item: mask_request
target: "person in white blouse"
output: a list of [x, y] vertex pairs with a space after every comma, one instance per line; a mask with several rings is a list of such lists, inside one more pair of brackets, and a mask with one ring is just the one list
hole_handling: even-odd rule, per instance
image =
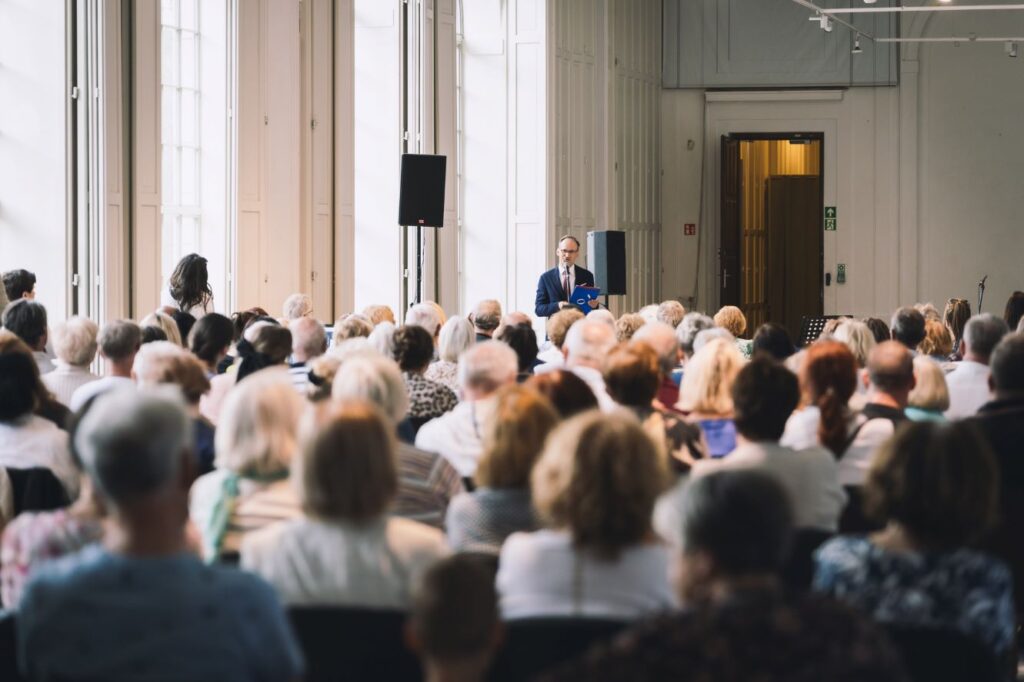
[[179, 261], [170, 277], [168, 286], [161, 295], [161, 305], [187, 312], [197, 319], [214, 310], [212, 290], [209, 283], [207, 259], [195, 253], [185, 256]]
[[508, 538], [502, 548], [496, 581], [503, 620], [537, 617], [584, 617], [631, 620], [676, 607], [677, 601], [669, 582], [670, 551], [655, 535], [650, 522], [655, 502], [670, 482], [667, 459], [632, 415], [622, 412], [604, 414], [595, 410], [570, 419], [552, 433], [532, 475], [533, 502], [546, 528], [532, 533], [515, 533]]
[[387, 609], [409, 609], [414, 588], [427, 568], [449, 552], [441, 531], [409, 519], [387, 516], [398, 485], [393, 429], [375, 407], [363, 402], [328, 403], [307, 423], [297, 467], [291, 474], [298, 489], [304, 516], [247, 534], [241, 544], [241, 566], [273, 584], [283, 602], [290, 605], [340, 605]]
[[54, 350], [56, 354], [55, 370], [42, 376], [42, 380], [47, 389], [63, 404], [70, 405], [73, 394], [78, 388], [100, 378], [90, 371], [90, 366], [95, 358], [98, 347], [97, 337], [98, 327], [90, 318], [74, 316], [54, 326], [52, 338]]
[[998, 343], [1009, 331], [1006, 322], [992, 314], [987, 313], [973, 316], [966, 324], [961, 345], [964, 357], [946, 377], [946, 381], [950, 396], [950, 405], [944, 415], [949, 419], [957, 419], [973, 416], [981, 406], [990, 400], [989, 377], [989, 357]]

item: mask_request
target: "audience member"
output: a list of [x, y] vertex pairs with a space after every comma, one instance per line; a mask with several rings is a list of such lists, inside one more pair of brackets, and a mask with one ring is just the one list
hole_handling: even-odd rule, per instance
[[908, 398], [908, 406], [905, 411], [907, 418], [913, 421], [932, 421], [945, 422], [944, 412], [949, 408], [950, 400], [944, 372], [939, 364], [933, 359], [927, 355], [919, 355], [913, 359], [913, 368], [915, 380], [915, 386]]
[[518, 368], [517, 381], [521, 383], [532, 376], [536, 367], [539, 363], [537, 359], [538, 349], [536, 334], [531, 326], [527, 324], [519, 324], [504, 327], [496, 339], [508, 345], [515, 351], [518, 361]]
[[289, 365], [289, 374], [293, 388], [301, 394], [305, 395], [310, 385], [309, 376], [309, 367], [312, 360], [324, 354], [327, 349], [327, 341], [326, 332], [322, 324], [313, 317], [301, 317], [291, 322], [289, 328], [292, 338], [291, 361]]
[[206, 368], [207, 377], [211, 379], [219, 373], [219, 368], [223, 360], [227, 358], [233, 342], [233, 326], [231, 320], [225, 316], [218, 313], [209, 313], [198, 320], [192, 328], [187, 338], [188, 346], [192, 353], [203, 362]]
[[607, 325], [589, 317], [572, 325], [566, 335], [562, 348], [565, 359], [564, 368], [574, 373], [586, 382], [597, 399], [602, 410], [614, 410], [615, 404], [605, 389], [601, 369], [606, 356], [615, 343], [614, 330]]
[[682, 320], [686, 313], [685, 307], [678, 300], [668, 300], [661, 302], [658, 306], [656, 316], [657, 321], [666, 324], [674, 330]]
[[682, 496], [681, 552], [676, 559], [676, 590], [688, 608], [637, 625], [609, 644], [599, 646], [578, 661], [540, 679], [562, 681], [615, 682], [749, 680], [764, 682], [860, 681], [899, 682], [905, 679], [899, 656], [885, 636], [863, 616], [829, 600], [810, 595], [789, 599], [780, 588], [779, 574], [786, 558], [793, 527], [785, 493], [776, 481], [760, 471], [720, 471], [694, 480]]
[[838, 316], [826, 320], [817, 340], [832, 340], [839, 327], [852, 320], [853, 319], [845, 316]]
[[[144, 330], [148, 327], [154, 327], [159, 329], [163, 332], [165, 339], [159, 340], [166, 340], [179, 346], [184, 346], [184, 341], [181, 337], [177, 324], [172, 317], [161, 311], [155, 311], [143, 318], [139, 324]], [[143, 343], [149, 343], [148, 340]]]
[[8, 302], [14, 302], [23, 299], [35, 300], [36, 294], [35, 289], [37, 280], [35, 274], [25, 269], [16, 269], [10, 271], [4, 272], [2, 277], [4, 289]]
[[167, 335], [161, 327], [157, 326], [140, 326], [140, 346], [158, 341], [169, 341]]
[[412, 427], [412, 438], [423, 424], [452, 410], [458, 403], [458, 398], [452, 390], [442, 384], [427, 379], [424, 374], [431, 361], [434, 351], [434, 340], [424, 328], [416, 325], [406, 325], [397, 329], [394, 338], [395, 349], [394, 358], [402, 372], [402, 378], [405, 383], [409, 401], [408, 419]]
[[953, 351], [953, 341], [949, 331], [942, 322], [928, 319], [925, 325], [925, 337], [917, 348], [917, 352], [937, 362], [945, 362]]
[[469, 321], [473, 324], [477, 342], [493, 339], [496, 330], [502, 319], [501, 303], [493, 299], [486, 299], [479, 302], [469, 316]]
[[42, 376], [43, 383], [59, 402], [69, 406], [72, 396], [77, 389], [99, 378], [89, 370], [97, 351], [97, 325], [89, 318], [74, 316], [54, 326], [52, 340], [56, 357], [54, 370]]
[[503, 636], [493, 576], [473, 557], [456, 555], [439, 561], [428, 569], [413, 598], [412, 610], [407, 628], [407, 638], [411, 647], [421, 658], [425, 682], [482, 682]]
[[248, 335], [236, 346], [238, 351], [240, 360], [236, 374], [236, 383], [263, 369], [280, 365], [285, 365], [293, 349], [292, 334], [288, 329], [275, 323], [259, 326], [252, 325], [251, 342]]
[[799, 374], [804, 408], [793, 413], [787, 422], [785, 431], [781, 441], [782, 445], [799, 450], [819, 446], [827, 447], [840, 463], [851, 444], [850, 439], [851, 432], [856, 428], [856, 416], [848, 407], [857, 382], [857, 360], [846, 344], [833, 339], [813, 343], [805, 351]]
[[917, 346], [924, 340], [926, 334], [924, 316], [917, 310], [910, 306], [904, 306], [895, 311], [890, 322], [892, 340], [899, 342], [909, 349], [912, 353], [916, 353]]
[[933, 303], [928, 302], [926, 303], [918, 303], [913, 306], [916, 310], [922, 314], [926, 322], [933, 321], [941, 323], [942, 319], [941, 315]]
[[1000, 470], [999, 517], [996, 527], [983, 546], [1008, 562], [1014, 573], [1017, 614], [1024, 614], [1024, 545], [1021, 541], [1021, 534], [1024, 527], [1024, 421], [1024, 335], [1017, 333], [1004, 336], [991, 355], [991, 376], [992, 400], [981, 407], [975, 416], [966, 420], [979, 430], [993, 450]]
[[289, 328], [291, 328], [291, 323], [302, 318], [313, 318], [313, 304], [310, 296], [303, 293], [295, 293], [288, 296], [283, 303], [282, 312], [282, 316]]
[[214, 310], [212, 289], [209, 283], [207, 259], [197, 254], [193, 253], [185, 256], [178, 262], [170, 277], [169, 286], [161, 294], [161, 306], [169, 306], [190, 314], [197, 319]]
[[76, 435], [76, 448], [88, 473], [101, 493], [114, 530], [106, 547], [95, 544], [74, 555], [40, 567], [24, 590], [18, 617], [19, 665], [29, 679], [134, 679], [141, 678], [251, 680], [299, 678], [302, 672], [302, 658], [276, 596], [264, 582], [244, 572], [212, 566], [206, 567], [186, 547], [187, 493], [192, 471], [187, 413], [178, 399], [159, 391], [118, 391], [100, 398], [84, 419]]
[[777, 361], [782, 362], [795, 353], [796, 349], [787, 330], [780, 324], [768, 322], [760, 326], [755, 333], [752, 342], [752, 355], [765, 354]]
[[135, 357], [141, 346], [141, 327], [130, 321], [118, 320], [106, 324], [99, 330], [98, 341], [99, 354], [105, 361], [105, 376], [95, 381], [83, 385], [74, 392], [68, 405], [73, 412], [77, 412], [87, 403], [95, 397], [113, 389], [134, 385], [131, 375]]
[[694, 344], [697, 334], [702, 331], [714, 328], [714, 323], [713, 319], [703, 313], [695, 312], [690, 312], [685, 315], [680, 323], [676, 328], [676, 335], [679, 342], [683, 365], [695, 352]]
[[436, 340], [444, 323], [441, 318], [443, 311], [439, 311], [439, 307], [435, 304], [432, 305], [428, 302], [416, 304], [409, 308], [405, 318], [405, 326], [418, 326], [427, 330], [432, 339]]
[[495, 330], [493, 338], [499, 338], [506, 327], [519, 325], [525, 325], [533, 327], [534, 321], [530, 315], [521, 311], [511, 311], [503, 316], [497, 329]]
[[615, 329], [616, 341], [620, 343], [628, 342], [638, 330], [646, 324], [646, 320], [638, 314], [632, 313], [625, 313], [619, 317], [616, 321]]
[[891, 339], [891, 332], [888, 325], [882, 320], [878, 318], [869, 317], [862, 320], [868, 327], [871, 331], [877, 344]]
[[[82, 472], [82, 463], [76, 452], [72, 441], [70, 448], [73, 462], [79, 477], [79, 496], [70, 506], [42, 512], [22, 512], [4, 528], [0, 552], [0, 597], [4, 606], [13, 610], [17, 610], [26, 581], [45, 563], [76, 552], [102, 539], [103, 535], [102, 517], [106, 514], [91, 478]], [[72, 429], [72, 440], [83, 415], [77, 414]]]
[[830, 541], [817, 551], [814, 589], [849, 603], [885, 623], [953, 629], [983, 641], [997, 656], [1009, 653], [1014, 642], [1015, 623], [1010, 572], [1003, 563], [969, 548], [995, 522], [997, 512], [998, 468], [989, 448], [969, 424], [914, 423], [898, 431], [879, 451], [868, 476], [864, 491], [866, 512], [885, 524], [884, 529], [869, 536], [843, 536]]
[[[656, 398], [661, 372], [658, 356], [645, 341], [635, 340], [630, 343], [617, 346], [610, 351], [605, 363], [603, 373], [606, 389], [614, 401], [634, 414], [638, 419], [647, 433], [670, 459], [671, 466], [680, 473], [687, 472], [694, 461], [706, 457], [707, 447], [699, 427], [684, 420], [681, 414], [665, 409]], [[668, 329], [662, 322], [649, 323], [647, 327], [656, 325]], [[675, 344], [675, 336], [669, 329], [669, 337]]]
[[423, 376], [428, 379], [446, 386], [454, 392], [458, 392], [457, 373], [458, 360], [462, 353], [474, 343], [474, 331], [473, 324], [464, 317], [453, 317], [444, 324], [439, 335], [438, 348], [438, 360], [430, 364]]
[[199, 406], [201, 397], [210, 390], [210, 383], [203, 365], [194, 355], [168, 342], [157, 342], [143, 347], [136, 356], [133, 373], [140, 387], [149, 387], [167, 384], [175, 385], [182, 393], [191, 422], [193, 435], [191, 451], [196, 458], [196, 472], [200, 475], [212, 471], [215, 457], [214, 443], [215, 433], [213, 424], [201, 415]]
[[599, 322], [606, 325], [611, 331], [614, 337], [616, 319], [612, 313], [607, 308], [598, 308], [590, 311], [587, 315], [587, 319], [593, 322]]
[[454, 466], [461, 476], [471, 478], [474, 474], [483, 448], [481, 427], [490, 417], [496, 403], [495, 391], [507, 384], [514, 383], [517, 372], [518, 360], [514, 352], [505, 344], [495, 341], [478, 343], [463, 353], [459, 360], [458, 373], [460, 387], [463, 400], [452, 410], [422, 426], [416, 436], [415, 445], [421, 449], [441, 454]]
[[637, 313], [644, 319], [645, 323], [653, 322], [657, 321], [658, 304], [649, 304], [642, 307]]
[[858, 367], [862, 369], [866, 367], [869, 355], [878, 342], [875, 335], [865, 322], [851, 319], [840, 325], [836, 330], [833, 336], [834, 340], [843, 343], [850, 349], [854, 356]]
[[645, 324], [633, 337], [634, 340], [645, 343], [657, 353], [659, 373], [659, 384], [656, 397], [662, 408], [673, 409], [679, 398], [679, 387], [682, 377], [679, 371], [679, 366], [682, 359], [682, 354], [674, 328], [665, 323], [659, 322]]
[[680, 397], [676, 407], [688, 416], [689, 420], [700, 427], [708, 443], [708, 454], [712, 457], [722, 457], [733, 451], [736, 445], [736, 432], [733, 420], [732, 384], [744, 362], [740, 352], [733, 342], [723, 339], [714, 339], [694, 354], [687, 366], [680, 389]]
[[961, 345], [963, 358], [946, 377], [950, 398], [950, 406], [945, 414], [948, 419], [958, 419], [974, 415], [982, 405], [989, 401], [989, 357], [996, 346], [1008, 331], [1005, 321], [989, 313], [975, 315], [966, 324]]
[[71, 458], [68, 443], [68, 434], [49, 421], [33, 413], [38, 405], [40, 384], [38, 369], [22, 343], [15, 347], [0, 353], [0, 467], [19, 469], [42, 467], [50, 470], [64, 485], [70, 499], [74, 500], [77, 496], [79, 485], [79, 477]]
[[578, 321], [585, 317], [581, 311], [573, 307], [559, 311], [549, 317], [546, 324], [546, 334], [550, 343], [551, 347], [541, 351], [538, 355], [538, 359], [554, 368], [564, 366], [564, 356], [563, 347], [566, 336], [570, 328]]
[[395, 326], [396, 322], [394, 313], [390, 307], [386, 305], [373, 304], [366, 307], [361, 314], [372, 322], [375, 328], [383, 322], [388, 322]]
[[751, 341], [741, 338], [747, 329], [747, 320], [741, 309], [735, 306], [723, 306], [714, 317], [715, 326], [725, 329], [735, 338], [737, 347], [740, 351], [745, 359], [749, 359], [751, 355], [752, 351]]
[[47, 312], [44, 306], [29, 297], [13, 299], [3, 311], [1, 326], [21, 338], [30, 348], [40, 374], [44, 375], [54, 370], [55, 366], [46, 351], [48, 340]]
[[374, 325], [369, 319], [362, 315], [353, 313], [343, 316], [336, 321], [333, 327], [333, 333], [331, 343], [332, 347], [336, 347], [347, 340], [357, 338], [368, 338], [374, 329]]
[[185, 347], [189, 347], [187, 343], [190, 333], [196, 322], [196, 318], [189, 313], [177, 310], [169, 314], [177, 326], [180, 338], [181, 338]]
[[531, 503], [530, 474], [548, 435], [557, 424], [559, 418], [550, 402], [536, 391], [512, 384], [497, 391], [494, 411], [484, 427], [483, 450], [475, 477], [476, 490], [456, 496], [447, 510], [446, 525], [449, 544], [454, 551], [499, 554], [503, 543], [512, 533], [533, 531], [538, 527]]
[[1004, 311], [1003, 319], [1006, 323], [1009, 330], [1016, 330], [1021, 319], [1024, 318], [1024, 292], [1020, 291], [1014, 291], [1007, 300]]
[[370, 345], [378, 354], [386, 358], [392, 358], [394, 355], [394, 335], [397, 328], [394, 323], [384, 320], [376, 325], [371, 333], [367, 338]]
[[375, 408], [365, 403], [338, 403], [322, 408], [304, 433], [296, 476], [304, 517], [270, 526], [247, 536], [242, 542], [241, 566], [268, 580], [288, 605], [339, 605], [408, 610], [412, 603], [412, 591], [428, 566], [448, 552], [441, 531], [410, 520], [386, 515], [398, 486], [392, 428]]
[[[450, 502], [463, 488], [459, 474], [445, 458], [437, 453], [423, 451], [398, 438], [395, 451], [398, 479], [398, 488], [389, 513], [442, 529], [444, 525], [445, 514]], [[344, 371], [334, 378], [332, 396], [335, 401], [364, 401], [375, 405], [388, 420], [393, 432], [398, 433], [408, 411], [409, 402], [404, 381], [396, 363], [388, 358], [370, 355], [361, 355], [344, 361]]]
[[562, 420], [566, 419], [586, 411], [599, 408], [597, 400], [587, 384], [574, 373], [561, 369], [556, 370], [533, 376], [525, 382], [524, 386], [535, 390], [548, 399], [555, 408]]
[[954, 349], [949, 359], [954, 362], [962, 359], [962, 352], [960, 346], [967, 321], [971, 318], [971, 308], [968, 300], [960, 298], [950, 298], [947, 302], [943, 311], [942, 320], [952, 336]]
[[791, 372], [767, 357], [754, 359], [738, 373], [732, 389], [737, 434], [737, 448], [724, 459], [697, 462], [693, 469], [693, 478], [723, 469], [752, 468], [767, 472], [778, 480], [789, 495], [794, 522], [798, 528], [811, 528], [835, 532], [838, 527], [838, 520], [847, 498], [839, 483], [837, 462], [830, 452], [817, 445], [797, 450], [780, 444], [787, 421], [801, 398], [797, 379]]
[[297, 448], [297, 431], [304, 401], [293, 390], [286, 374], [275, 368], [258, 374], [232, 391], [225, 402], [215, 437], [216, 469], [199, 477], [191, 487], [190, 517], [201, 535], [203, 557], [208, 562], [220, 559], [237, 560], [243, 539], [248, 535], [275, 522], [297, 518], [301, 512], [295, 489], [288, 479]]
[[[726, 329], [721, 327], [714, 327], [702, 330], [696, 334], [693, 343], [694, 354], [700, 351], [707, 344], [716, 339], [723, 339], [735, 345], [736, 341], [735, 337]], [[741, 351], [741, 358], [743, 357]]]
[[62, 430], [67, 430], [72, 414], [68, 407], [56, 400], [42, 382], [36, 361], [31, 350], [26, 343], [9, 330], [0, 329], [0, 354], [16, 353], [23, 355], [29, 359], [35, 367], [33, 383], [26, 388], [34, 397], [34, 414], [53, 424]]
[[670, 479], [664, 456], [631, 415], [591, 412], [569, 420], [552, 433], [532, 474], [533, 503], [547, 529], [529, 533], [517, 533], [509, 537], [502, 548], [496, 582], [503, 619], [567, 616], [631, 620], [676, 606], [668, 580], [669, 550], [658, 541], [650, 522], [656, 498], [664, 492]]

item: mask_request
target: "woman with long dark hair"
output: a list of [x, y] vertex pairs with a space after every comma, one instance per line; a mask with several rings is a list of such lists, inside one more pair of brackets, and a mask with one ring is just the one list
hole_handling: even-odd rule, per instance
[[209, 312], [213, 312], [213, 293], [210, 285], [206, 258], [194, 253], [185, 256], [179, 261], [170, 277], [168, 289], [164, 292], [162, 305], [175, 307], [179, 310], [190, 314], [197, 319]]

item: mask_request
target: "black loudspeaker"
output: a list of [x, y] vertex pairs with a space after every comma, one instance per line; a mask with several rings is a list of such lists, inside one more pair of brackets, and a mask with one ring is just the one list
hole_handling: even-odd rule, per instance
[[602, 290], [602, 294], [615, 295], [626, 295], [626, 273], [625, 232], [619, 231], [597, 231], [587, 233], [588, 268], [593, 272], [595, 279], [595, 285]]
[[438, 155], [402, 154], [399, 216], [398, 225], [403, 226], [443, 227], [446, 169], [446, 156]]

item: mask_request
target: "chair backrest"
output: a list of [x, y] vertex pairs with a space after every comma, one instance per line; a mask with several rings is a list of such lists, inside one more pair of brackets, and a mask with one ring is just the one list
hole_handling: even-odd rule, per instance
[[955, 630], [933, 628], [887, 625], [885, 629], [901, 654], [912, 682], [1003, 682], [1010, 678], [1010, 664], [1004, 666], [983, 642]]
[[0, 611], [0, 680], [12, 682], [20, 682], [24, 678], [19, 674], [17, 662], [17, 653], [15, 613], [11, 611]]
[[66, 490], [59, 480], [51, 470], [43, 467], [21, 468], [9, 468], [6, 471], [11, 483], [14, 500], [14, 511], [15, 515], [25, 512], [51, 511], [67, 506], [70, 502]]
[[847, 503], [842, 512], [839, 521], [839, 534], [864, 534], [880, 530], [883, 525], [867, 517], [863, 507], [863, 488], [859, 486], [843, 486], [847, 496]]
[[505, 622], [505, 642], [492, 665], [489, 679], [493, 681], [512, 681], [527, 680], [542, 672], [581, 655], [595, 645], [609, 640], [630, 625], [626, 622], [592, 618], [530, 618]]
[[824, 542], [833, 537], [833, 532], [811, 528], [800, 528], [795, 531], [789, 556], [782, 570], [782, 581], [787, 588], [795, 593], [802, 593], [808, 591], [811, 585], [814, 569], [813, 554]]
[[404, 628], [407, 614], [399, 611], [346, 607], [293, 607], [287, 613], [305, 655], [307, 672], [304, 678], [307, 682], [322, 680], [340, 681], [345, 680], [419, 680], [423, 677], [417, 657], [404, 646]]

